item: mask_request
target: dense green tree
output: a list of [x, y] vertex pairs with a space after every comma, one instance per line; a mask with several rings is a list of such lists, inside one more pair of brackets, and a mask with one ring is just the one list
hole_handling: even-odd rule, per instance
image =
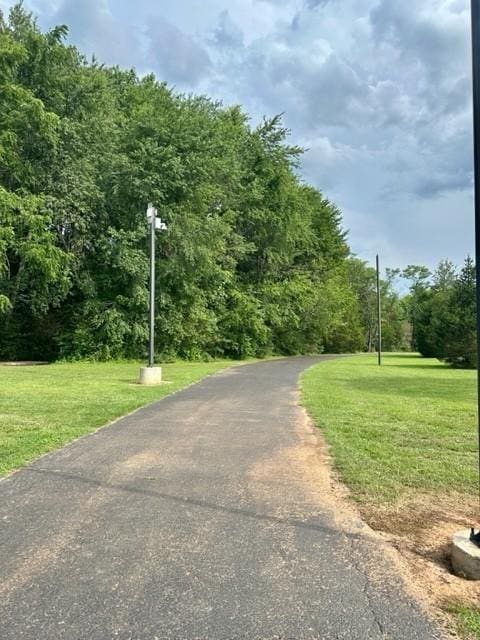
[[453, 284], [451, 294], [447, 303], [447, 321], [444, 326], [444, 347], [442, 356], [448, 362], [455, 366], [467, 368], [474, 368], [477, 364], [476, 329], [476, 277], [475, 266], [472, 259], [468, 257]]
[[410, 293], [405, 302], [413, 328], [413, 347], [426, 357], [436, 357], [458, 367], [472, 368], [476, 366], [476, 285], [475, 264], [468, 257], [459, 273], [450, 261], [442, 261], [432, 275], [425, 267], [412, 266], [405, 270], [403, 275], [411, 281]]
[[[378, 349], [378, 314], [376, 269], [360, 259], [354, 257], [348, 260], [348, 271], [351, 287], [357, 300], [363, 340], [363, 349], [368, 352]], [[395, 287], [395, 280], [399, 274], [398, 270], [387, 269], [385, 278], [380, 279], [380, 290], [382, 309], [382, 347], [384, 351], [401, 351], [410, 349], [409, 338], [409, 325], [404, 305]]]
[[404, 302], [397, 289], [397, 280], [401, 273], [399, 269], [386, 269], [386, 273], [385, 278], [381, 280], [382, 322], [382, 341], [383, 349], [388, 352], [401, 351], [411, 351], [411, 327], [408, 317], [408, 312]]
[[297, 172], [302, 150], [290, 144], [280, 116], [267, 119], [254, 129], [239, 107], [225, 107], [204, 97], [178, 95], [151, 75], [141, 78], [134, 72], [88, 62], [75, 48], [64, 43], [68, 28], [61, 25], [44, 34], [21, 5], [15, 6], [7, 19], [0, 17], [0, 358], [108, 358], [144, 356], [147, 336], [148, 262], [145, 214], [146, 204], [153, 201], [168, 224], [168, 233], [159, 235], [157, 246], [157, 297], [156, 322], [158, 355], [165, 358], [248, 357], [274, 352], [287, 354], [361, 349], [363, 340], [362, 306], [349, 274], [349, 252], [339, 210], [317, 190], [301, 182]]
[[430, 327], [431, 311], [431, 302], [430, 279], [432, 274], [426, 267], [418, 265], [409, 265], [402, 273], [402, 277], [410, 282], [410, 295], [406, 301], [408, 308], [408, 313], [412, 328], [412, 348], [427, 357], [435, 357], [435, 349], [432, 343]]

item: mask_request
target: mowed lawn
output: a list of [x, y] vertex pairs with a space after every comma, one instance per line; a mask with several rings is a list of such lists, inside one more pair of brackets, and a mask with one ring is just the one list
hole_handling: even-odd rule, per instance
[[321, 429], [330, 444], [336, 467], [358, 501], [367, 503], [392, 502], [413, 491], [438, 492], [457, 492], [475, 495], [478, 491], [478, 447], [476, 421], [476, 372], [452, 369], [433, 359], [424, 359], [412, 354], [384, 356], [382, 368], [378, 366], [376, 356], [361, 356], [326, 362], [307, 371], [302, 378], [303, 403]]
[[[476, 419], [476, 372], [452, 369], [433, 359], [424, 359], [415, 355], [385, 355], [383, 367], [378, 366], [376, 356], [361, 356], [330, 361], [309, 369], [302, 377], [302, 396], [304, 405], [326, 437], [335, 466], [344, 482], [348, 485], [364, 516], [373, 526], [399, 533], [403, 525], [403, 535], [407, 535], [412, 525], [427, 528], [435, 526], [445, 513], [444, 505], [457, 504], [460, 512], [467, 504], [474, 505], [478, 490], [478, 447]], [[480, 609], [452, 601], [451, 606], [445, 605], [456, 618], [459, 632], [466, 638], [480, 639]], [[478, 509], [474, 509], [473, 519], [478, 517]]]
[[186, 363], [182, 362], [162, 365], [165, 385], [149, 387], [137, 385], [140, 363], [65, 363], [42, 366], [14, 367], [0, 366], [0, 475], [20, 467], [31, 460], [140, 407], [159, 399], [208, 375], [232, 365], [231, 360], [206, 363]]

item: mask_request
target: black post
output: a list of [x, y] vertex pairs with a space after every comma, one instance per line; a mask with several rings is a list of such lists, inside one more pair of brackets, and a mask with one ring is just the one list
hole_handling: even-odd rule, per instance
[[[153, 214], [149, 222], [150, 226], [150, 293], [149, 316], [150, 314], [149, 323], [149, 360], [148, 367], [154, 367], [154, 333], [155, 311], [155, 215]], [[152, 208], [150, 204], [150, 211]]]
[[379, 254], [376, 257], [376, 272], [377, 294], [377, 310], [378, 332], [378, 365], [381, 366], [382, 362], [382, 313], [381, 300], [380, 277], [380, 269]]
[[[471, 0], [472, 34], [473, 89], [474, 140], [474, 179], [475, 189], [475, 239], [476, 243], [475, 248], [476, 272], [477, 294], [477, 379], [478, 401], [478, 418], [479, 456], [479, 472], [480, 470], [480, 372], [479, 368], [480, 364], [480, 0]], [[480, 474], [479, 476], [479, 499], [480, 497]]]

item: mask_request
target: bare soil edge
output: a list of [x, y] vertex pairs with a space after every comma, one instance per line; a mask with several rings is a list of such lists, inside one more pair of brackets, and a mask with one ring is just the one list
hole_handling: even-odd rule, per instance
[[[429, 618], [443, 629], [447, 638], [459, 638], [457, 621], [445, 610], [453, 604], [478, 605], [480, 601], [480, 583], [471, 582], [455, 576], [451, 573], [448, 558], [448, 551], [450, 539], [454, 532], [468, 527], [472, 521], [472, 514], [478, 510], [474, 498], [465, 503], [465, 496], [444, 496], [420, 495], [395, 505], [379, 507], [360, 505], [355, 502], [349, 489], [343, 483], [334, 467], [334, 461], [320, 427], [317, 427], [305, 409], [300, 405], [304, 416], [296, 428], [301, 449], [309, 448], [311, 452], [302, 454], [304, 459], [305, 481], [321, 489], [322, 501], [331, 511], [335, 524], [345, 532], [362, 536], [375, 542], [401, 579], [406, 592]], [[372, 580], [379, 580], [373, 568], [366, 567], [367, 571], [372, 572]]]
[[[361, 515], [384, 539], [395, 551], [405, 566], [407, 577], [425, 594], [425, 598], [438, 610], [444, 611], [453, 605], [480, 607], [480, 582], [471, 581], [455, 576], [452, 572], [450, 557], [450, 547], [453, 534], [460, 530], [469, 528], [476, 522], [478, 514], [478, 500], [470, 496], [455, 493], [440, 495], [420, 493], [407, 496], [394, 505], [385, 507], [365, 506], [360, 507]], [[453, 628], [455, 624], [454, 617], [444, 614]]]

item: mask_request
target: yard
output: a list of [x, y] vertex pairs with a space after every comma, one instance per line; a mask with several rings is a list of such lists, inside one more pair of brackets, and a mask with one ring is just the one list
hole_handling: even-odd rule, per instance
[[479, 586], [447, 574], [447, 544], [452, 532], [478, 523], [478, 448], [476, 418], [476, 372], [449, 368], [436, 360], [424, 359], [412, 354], [386, 355], [382, 368], [378, 366], [376, 356], [363, 356], [334, 360], [307, 370], [302, 379], [303, 403], [327, 440], [334, 466], [343, 482], [349, 487], [363, 517], [373, 528], [380, 531], [408, 556], [412, 565], [431, 573], [431, 590], [441, 608], [455, 612], [460, 627], [469, 637], [480, 638], [480, 612], [474, 605], [480, 598]]

